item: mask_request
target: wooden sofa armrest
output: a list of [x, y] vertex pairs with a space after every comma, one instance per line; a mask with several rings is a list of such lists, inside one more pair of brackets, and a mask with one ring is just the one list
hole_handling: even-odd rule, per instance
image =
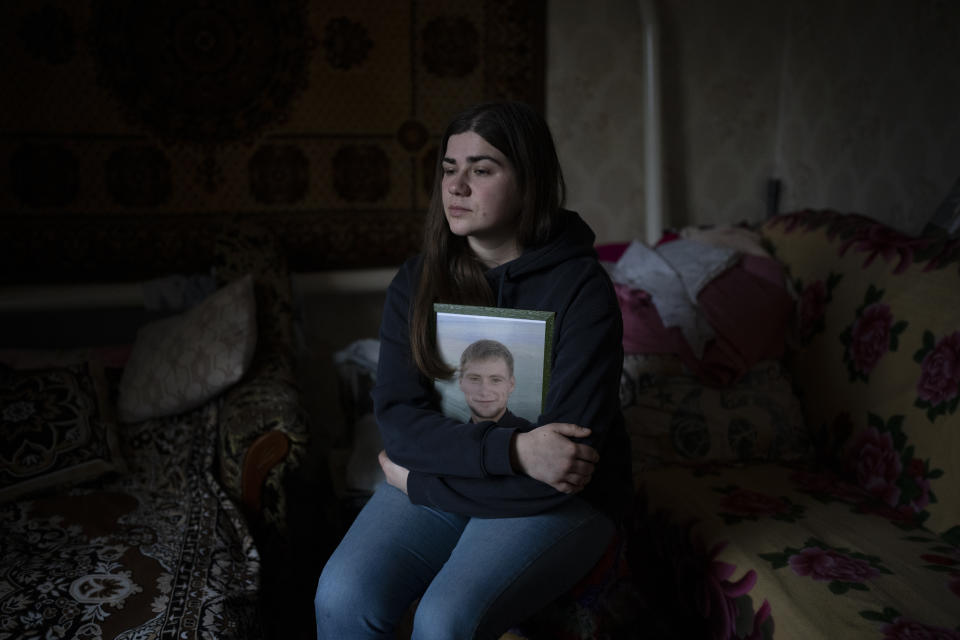
[[244, 457], [241, 475], [241, 491], [242, 503], [246, 511], [251, 514], [259, 514], [261, 510], [261, 499], [263, 487], [267, 476], [271, 469], [285, 459], [290, 449], [290, 440], [286, 433], [276, 430], [270, 430], [256, 438], [249, 447]]

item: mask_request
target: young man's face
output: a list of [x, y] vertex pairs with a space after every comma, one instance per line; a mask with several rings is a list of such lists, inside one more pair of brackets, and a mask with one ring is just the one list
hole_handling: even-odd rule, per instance
[[515, 386], [514, 377], [510, 375], [507, 365], [503, 358], [496, 357], [491, 359], [474, 360], [467, 363], [460, 377], [460, 387], [464, 394], [466, 402], [471, 412], [471, 421], [478, 422], [486, 420], [497, 421], [505, 414], [508, 399]]

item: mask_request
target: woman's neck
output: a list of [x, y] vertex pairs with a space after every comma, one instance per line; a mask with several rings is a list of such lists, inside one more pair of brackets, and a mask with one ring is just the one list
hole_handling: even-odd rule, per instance
[[480, 240], [472, 236], [468, 236], [468, 243], [473, 252], [483, 264], [489, 268], [494, 268], [512, 260], [520, 256], [521, 252], [519, 245], [515, 236], [511, 236], [507, 238], [494, 242]]

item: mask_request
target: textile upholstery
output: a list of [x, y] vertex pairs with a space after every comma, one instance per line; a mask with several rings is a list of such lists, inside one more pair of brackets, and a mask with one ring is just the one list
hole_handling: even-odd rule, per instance
[[731, 462], [765, 460], [785, 461], [806, 459], [811, 452], [800, 405], [792, 390], [791, 379], [778, 361], [767, 361], [753, 367], [735, 383], [721, 388], [704, 385], [694, 375], [680, 371], [668, 374], [646, 373], [634, 355], [626, 355], [621, 380], [621, 400], [626, 421], [630, 425], [634, 470], [648, 469], [676, 463]]
[[[214, 248], [214, 273], [219, 283], [227, 283], [246, 273], [252, 274], [257, 305], [258, 346], [243, 383], [226, 390], [220, 420], [217, 472], [220, 483], [229, 496], [242, 503], [263, 561], [261, 593], [268, 615], [264, 632], [268, 637], [289, 638], [315, 633], [311, 600], [324, 556], [331, 550], [339, 522], [325, 466], [310, 456], [311, 424], [300, 400], [294, 359], [293, 296], [285, 253], [277, 237], [270, 230], [249, 221], [237, 220], [217, 236]], [[259, 497], [246, 494], [251, 479], [244, 474], [261, 468], [261, 461], [247, 456], [252, 451], [265, 454], [267, 465], [262, 480], [254, 479], [260, 487]], [[278, 464], [269, 464], [281, 439], [274, 438], [265, 450], [258, 445], [263, 433], [281, 434], [286, 450]]]
[[248, 529], [236, 508], [209, 473], [216, 450], [216, 407], [210, 403], [186, 416], [152, 420], [129, 425], [123, 430], [123, 447], [131, 472], [66, 491], [6, 504], [0, 510], [3, 532], [0, 582], [3, 586], [0, 628], [10, 638], [42, 637], [47, 629], [53, 637], [154, 638], [164, 636], [187, 637], [258, 637], [257, 607], [260, 559]]
[[268, 474], [264, 488], [265, 498], [259, 518], [278, 535], [284, 535], [287, 521], [287, 486], [291, 480], [287, 471], [298, 467], [305, 458], [309, 432], [308, 420], [300, 404], [290, 401], [298, 397], [293, 357], [292, 308], [292, 292], [286, 260], [276, 238], [264, 228], [252, 223], [237, 222], [218, 236], [214, 248], [215, 272], [218, 282], [226, 283], [251, 273], [257, 306], [258, 348], [250, 365], [247, 384], [227, 391], [228, 402], [223, 414], [220, 438], [219, 478], [229, 495], [236, 500], [242, 500], [244, 454], [253, 441], [267, 429], [281, 430], [289, 440], [290, 448], [284, 462]]
[[940, 533], [960, 522], [960, 306], [956, 302], [960, 290], [958, 241], [906, 237], [863, 217], [808, 213], [783, 218], [767, 227], [767, 237], [790, 272], [800, 296], [800, 347], [791, 366], [814, 438], [825, 462], [836, 472], [877, 498], [892, 515], [920, 522]]

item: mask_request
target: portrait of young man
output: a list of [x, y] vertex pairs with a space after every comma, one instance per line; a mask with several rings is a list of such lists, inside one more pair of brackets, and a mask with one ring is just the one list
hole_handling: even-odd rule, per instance
[[462, 352], [459, 369], [459, 385], [470, 412], [470, 420], [475, 423], [486, 421], [501, 423], [512, 423], [523, 419], [513, 416], [507, 407], [508, 401], [516, 386], [513, 355], [506, 346], [496, 340], [482, 339], [472, 343]]

